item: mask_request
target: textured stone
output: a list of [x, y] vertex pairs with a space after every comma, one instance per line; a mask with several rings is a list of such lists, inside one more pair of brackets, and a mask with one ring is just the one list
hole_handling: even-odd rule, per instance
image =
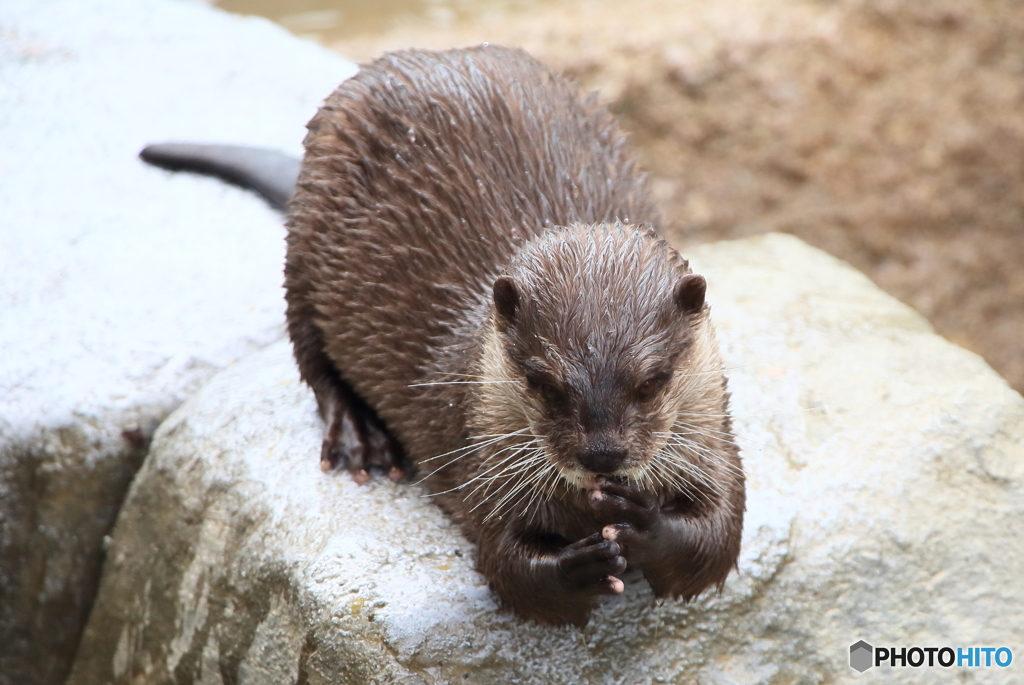
[[280, 337], [283, 305], [280, 289], [283, 239], [280, 217], [247, 194], [209, 179], [168, 173], [145, 166], [135, 155], [145, 143], [169, 139], [249, 143], [299, 152], [305, 123], [324, 95], [355, 70], [353, 64], [296, 39], [264, 20], [236, 18], [201, 5], [157, 0], [5, 0], [0, 3], [0, 443], [0, 684], [63, 682], [98, 583], [103, 541], [158, 422], [220, 368]]
[[[1020, 646], [1024, 641], [1022, 536], [1024, 532], [1024, 400], [976, 356], [938, 338], [920, 316], [877, 290], [864, 276], [792, 237], [772, 235], [694, 249], [691, 261], [706, 278], [728, 368], [737, 428], [749, 477], [749, 504], [741, 562], [721, 594], [657, 606], [641, 577], [627, 576], [625, 595], [604, 601], [585, 630], [554, 629], [520, 621], [500, 607], [472, 566], [473, 549], [417, 486], [377, 481], [360, 488], [344, 474], [321, 475], [317, 460], [321, 429], [311, 392], [298, 381], [287, 343], [278, 343], [216, 376], [162, 425], [117, 522], [99, 596], [69, 683], [480, 683], [851, 683], [850, 646], [862, 639], [873, 645]], [[963, 669], [960, 682], [1011, 683], [1017, 669]], [[951, 673], [894, 668], [891, 682], [937, 682]]]

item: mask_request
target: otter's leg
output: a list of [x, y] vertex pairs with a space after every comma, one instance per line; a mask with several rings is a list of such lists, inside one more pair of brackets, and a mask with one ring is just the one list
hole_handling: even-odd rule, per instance
[[326, 425], [321, 452], [321, 469], [327, 472], [342, 464], [357, 482], [364, 483], [370, 480], [370, 469], [379, 469], [396, 481], [405, 477], [407, 471], [400, 446], [390, 435], [371, 408], [366, 405], [342, 379], [334, 380], [324, 377], [313, 387]]
[[364, 483], [370, 479], [370, 469], [380, 469], [393, 480], [403, 479], [409, 470], [399, 444], [388, 432], [376, 414], [352, 389], [341, 377], [334, 365], [324, 352], [321, 332], [312, 319], [312, 311], [300, 311], [289, 302], [288, 314], [289, 330], [301, 376], [314, 391], [321, 415], [326, 425], [321, 452], [321, 467], [325, 472], [343, 465], [357, 482]]
[[593, 604], [598, 596], [620, 594], [624, 588], [622, 581], [615, 576], [625, 570], [626, 562], [617, 543], [605, 539], [598, 533], [569, 544], [542, 535], [513, 533], [510, 528], [495, 528], [480, 535], [480, 568], [502, 600], [520, 616], [547, 624], [585, 626], [589, 620]]

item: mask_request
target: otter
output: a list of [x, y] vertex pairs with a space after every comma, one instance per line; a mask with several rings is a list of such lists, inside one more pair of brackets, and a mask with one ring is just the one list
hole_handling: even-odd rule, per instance
[[691, 598], [725, 580], [738, 558], [745, 502], [744, 474], [730, 424], [726, 382], [706, 299], [706, 281], [659, 235], [660, 221], [642, 175], [631, 161], [624, 135], [594, 97], [581, 98], [575, 86], [520, 50], [486, 45], [442, 52], [411, 50], [390, 53], [368, 64], [331, 94], [307, 126], [306, 151], [289, 210], [285, 278], [288, 329], [301, 375], [313, 390], [326, 426], [321, 462], [328, 469], [340, 464], [362, 482], [377, 468], [396, 478], [417, 470], [438, 503], [477, 546], [477, 566], [504, 603], [521, 616], [550, 624], [586, 625], [598, 597], [624, 591], [620, 576], [627, 566], [639, 566], [656, 596]]
[[261, 193], [276, 209], [290, 202], [286, 287], [288, 329], [302, 377], [314, 390], [325, 426], [320, 465], [327, 472], [341, 465], [362, 483], [378, 468], [397, 481], [417, 469], [438, 503], [478, 546], [477, 565], [505, 604], [521, 615], [544, 623], [586, 625], [597, 597], [624, 591], [620, 575], [628, 565], [640, 567], [656, 596], [692, 598], [711, 586], [721, 586], [738, 557], [745, 504], [744, 473], [731, 430], [726, 382], [705, 298], [706, 283], [659, 235], [660, 218], [612, 117], [568, 81], [517, 49], [485, 46], [444, 52], [402, 51], [383, 56], [340, 86], [309, 124], [304, 163], [272, 151], [226, 146], [167, 144], [147, 147], [141, 158], [165, 168], [212, 174]]

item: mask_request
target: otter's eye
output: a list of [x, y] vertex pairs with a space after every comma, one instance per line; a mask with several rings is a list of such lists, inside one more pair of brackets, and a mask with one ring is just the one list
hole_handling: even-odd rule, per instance
[[558, 404], [562, 398], [561, 392], [553, 385], [549, 383], [540, 383], [538, 386], [538, 390], [543, 399], [550, 404]]
[[666, 379], [659, 377], [646, 379], [637, 389], [637, 394], [640, 400], [644, 401], [652, 399], [658, 391], [662, 388], [665, 383]]
[[554, 407], [561, 405], [565, 399], [564, 393], [558, 386], [551, 382], [535, 378], [528, 378], [529, 384], [533, 390], [537, 392], [546, 403]]

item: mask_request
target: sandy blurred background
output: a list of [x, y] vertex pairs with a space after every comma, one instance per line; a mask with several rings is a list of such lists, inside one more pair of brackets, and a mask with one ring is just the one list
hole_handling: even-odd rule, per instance
[[888, 292], [924, 313], [943, 336], [980, 354], [1019, 391], [1024, 391], [1024, 4], [1011, 0], [634, 0], [478, 1], [224, 0], [216, 4], [229, 11], [266, 16], [359, 62], [388, 50], [408, 46], [439, 48], [489, 42], [519, 45], [600, 95], [631, 133], [640, 160], [649, 171], [669, 229], [682, 245], [773, 231], [789, 232], [855, 265]]

